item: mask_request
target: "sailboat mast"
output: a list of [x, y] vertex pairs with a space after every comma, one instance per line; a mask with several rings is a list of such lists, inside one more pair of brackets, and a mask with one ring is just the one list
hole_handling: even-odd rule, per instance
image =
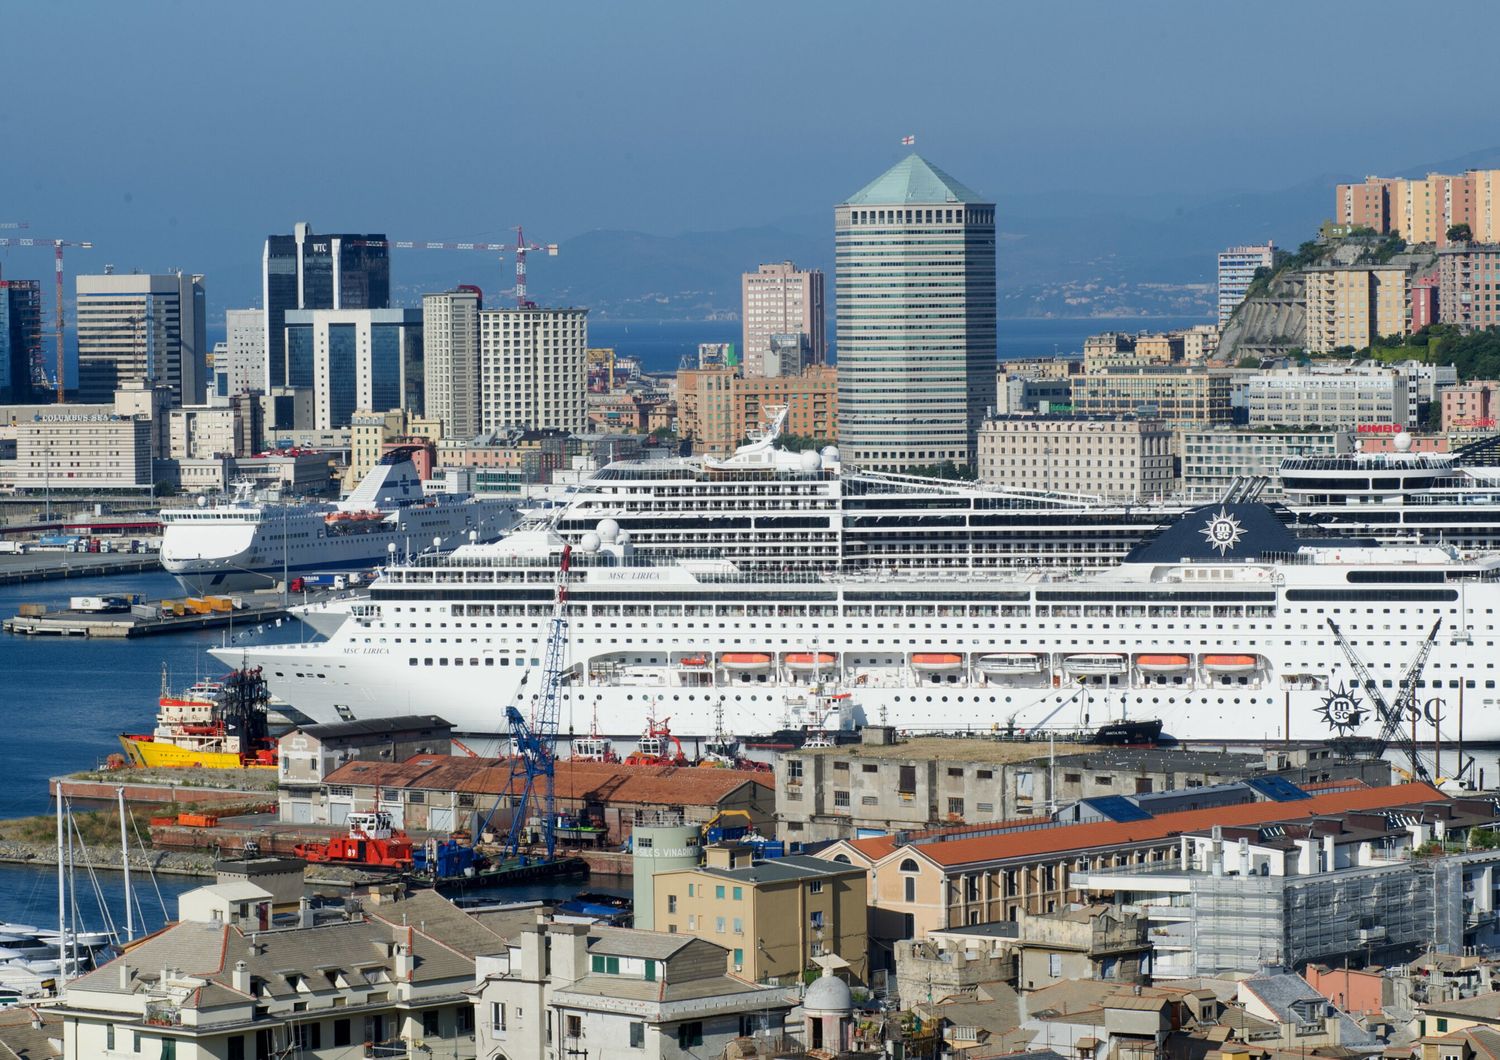
[[133, 908], [126, 823], [125, 788], [121, 786], [116, 788], [119, 810], [121, 847], [126, 923], [126, 940], [134, 940], [134, 931]]
[[67, 948], [66, 927], [66, 893], [63, 836], [63, 795], [60, 778], [54, 781], [56, 804], [57, 889], [58, 893], [58, 946], [60, 975], [65, 972]]

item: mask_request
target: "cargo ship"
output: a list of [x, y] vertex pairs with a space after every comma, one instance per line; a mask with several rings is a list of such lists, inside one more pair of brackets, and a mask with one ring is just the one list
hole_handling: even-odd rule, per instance
[[155, 730], [149, 734], [121, 734], [119, 738], [128, 765], [145, 767], [276, 768], [276, 742], [269, 734], [267, 718], [268, 691], [259, 667], [235, 670], [220, 680], [200, 680], [183, 692], [171, 692], [164, 668]]

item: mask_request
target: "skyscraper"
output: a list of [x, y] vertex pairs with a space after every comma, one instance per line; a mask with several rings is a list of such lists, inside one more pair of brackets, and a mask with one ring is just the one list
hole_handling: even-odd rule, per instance
[[0, 403], [27, 403], [41, 399], [33, 383], [33, 364], [37, 362], [41, 348], [41, 297], [39, 280], [0, 280]]
[[480, 433], [480, 355], [479, 314], [482, 307], [482, 293], [478, 287], [464, 285], [452, 291], [423, 296], [423, 326], [426, 415], [442, 420], [444, 436], [450, 439], [470, 439]]
[[1234, 311], [1245, 298], [1256, 271], [1261, 268], [1274, 268], [1277, 249], [1269, 240], [1266, 245], [1234, 246], [1219, 253], [1217, 270], [1218, 288], [1218, 322], [1221, 329], [1227, 322]]
[[386, 309], [390, 301], [390, 278], [387, 240], [383, 234], [315, 235], [307, 222], [298, 222], [292, 235], [269, 235], [263, 250], [263, 298], [267, 375], [262, 388], [268, 390], [274, 386], [312, 386], [310, 378], [293, 375], [284, 346], [285, 312], [300, 309]]
[[422, 326], [421, 311], [412, 309], [287, 310], [285, 332], [288, 359], [313, 390], [314, 428], [322, 431], [350, 426], [355, 410], [382, 412], [398, 408], [421, 412], [423, 405]]
[[[760, 265], [757, 272], [742, 274], [742, 317], [744, 368], [746, 377], [772, 377], [784, 374], [798, 374], [804, 367], [826, 362], [826, 329], [823, 273], [818, 270], [800, 270], [790, 261]], [[802, 347], [799, 363], [788, 372], [781, 358], [772, 356], [772, 336], [795, 336], [800, 334], [806, 337], [801, 343], [783, 341], [779, 346], [794, 349]]]
[[76, 276], [79, 382], [75, 399], [82, 403], [113, 401], [115, 391], [131, 383], [170, 386], [174, 405], [203, 403], [207, 384], [207, 355], [205, 294], [202, 275], [105, 274]]
[[227, 309], [226, 314], [226, 362], [222, 366], [216, 363], [216, 373], [224, 378], [228, 396], [255, 390], [264, 391], [267, 372], [266, 359], [265, 311], [261, 309]]
[[489, 431], [516, 426], [532, 429], [558, 428], [576, 433], [587, 430], [587, 309], [556, 309], [535, 307], [480, 310], [481, 370], [481, 431]]
[[840, 445], [844, 461], [886, 470], [950, 461], [974, 467], [977, 429], [996, 400], [996, 306], [994, 205], [913, 153], [836, 207], [836, 286]]

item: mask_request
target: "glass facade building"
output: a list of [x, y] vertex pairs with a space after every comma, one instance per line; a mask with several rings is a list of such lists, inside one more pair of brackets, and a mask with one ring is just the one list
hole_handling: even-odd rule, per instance
[[302, 364], [295, 369], [285, 338], [286, 315], [288, 311], [320, 309], [386, 309], [390, 302], [389, 250], [385, 234], [314, 234], [307, 222], [299, 222], [291, 235], [269, 235], [263, 250], [263, 295], [267, 358], [265, 387], [311, 385], [293, 378], [306, 378]]
[[996, 293], [994, 205], [913, 153], [836, 208], [836, 287], [840, 449], [844, 461], [883, 471], [948, 462], [974, 467], [978, 427], [996, 401]]
[[27, 403], [38, 399], [42, 393], [34, 384], [41, 381], [33, 378], [33, 364], [38, 363], [41, 351], [41, 295], [39, 282], [30, 280], [0, 280], [0, 403]]
[[399, 409], [422, 413], [424, 406], [422, 311], [414, 309], [343, 309], [339, 310], [291, 310], [286, 313], [282, 339], [289, 367], [297, 381], [291, 385], [312, 388], [314, 426], [322, 431], [350, 426], [355, 411], [381, 412]]

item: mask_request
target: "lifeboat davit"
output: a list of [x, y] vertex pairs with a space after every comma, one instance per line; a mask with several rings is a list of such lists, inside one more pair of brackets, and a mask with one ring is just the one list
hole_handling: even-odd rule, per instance
[[784, 658], [785, 663], [788, 668], [794, 670], [814, 670], [830, 668], [836, 664], [837, 658], [835, 654], [824, 652], [817, 653], [788, 653]]
[[1227, 674], [1252, 672], [1258, 668], [1258, 657], [1252, 655], [1230, 654], [1212, 654], [1203, 656], [1203, 666], [1207, 672]]
[[1183, 671], [1189, 667], [1190, 661], [1189, 656], [1174, 654], [1141, 654], [1136, 657], [1136, 666], [1140, 671], [1154, 673], [1167, 673]]
[[733, 671], [748, 672], [762, 671], [768, 669], [773, 659], [769, 654], [759, 653], [731, 652], [722, 654], [719, 660], [724, 669]]
[[955, 670], [961, 668], [963, 664], [963, 658], [960, 654], [948, 653], [917, 653], [912, 656], [911, 665], [914, 670], [925, 672], [939, 672]]
[[980, 656], [975, 664], [979, 672], [988, 676], [1033, 673], [1039, 672], [1042, 667], [1041, 657], [1033, 653], [993, 653]]
[[1063, 663], [1064, 670], [1071, 674], [1082, 676], [1110, 675], [1123, 674], [1127, 668], [1125, 656], [1117, 654], [1078, 654], [1067, 657]]

